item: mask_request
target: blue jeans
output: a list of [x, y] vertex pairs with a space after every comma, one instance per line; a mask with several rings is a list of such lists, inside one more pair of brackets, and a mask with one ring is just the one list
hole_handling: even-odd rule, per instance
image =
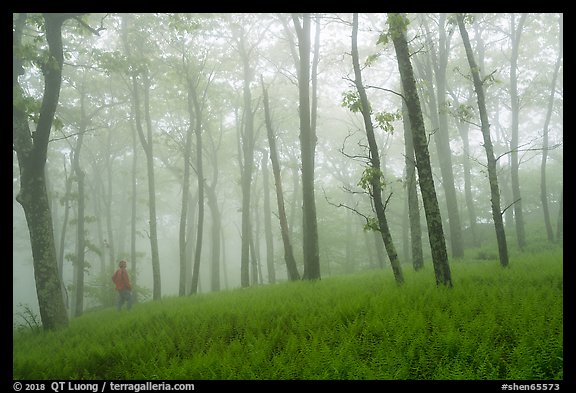
[[132, 304], [132, 294], [130, 290], [126, 290], [124, 291], [119, 291], [118, 293], [118, 297], [116, 306], [118, 311], [120, 311], [125, 302], [128, 310], [131, 308]]

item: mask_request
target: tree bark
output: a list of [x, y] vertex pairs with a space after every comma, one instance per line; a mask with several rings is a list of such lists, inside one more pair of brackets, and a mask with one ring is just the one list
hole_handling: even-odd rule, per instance
[[188, 92], [188, 100], [189, 124], [186, 135], [183, 155], [184, 163], [184, 168], [182, 183], [182, 188], [181, 211], [179, 227], [179, 256], [180, 260], [179, 281], [179, 296], [185, 296], [187, 293], [186, 277], [188, 259], [187, 254], [187, 224], [190, 190], [189, 191], [190, 183], [191, 151], [192, 147], [194, 115], [190, 92]]
[[[134, 109], [136, 126], [141, 144], [145, 153], [146, 159], [148, 178], [149, 217], [149, 227], [150, 231], [149, 235], [151, 247], [152, 270], [153, 276], [153, 300], [161, 300], [161, 284], [158, 249], [156, 216], [155, 187], [154, 161], [151, 124], [147, 115], [147, 138], [144, 134], [140, 112], [140, 107], [139, 88], [137, 80], [137, 75], [132, 74], [133, 89]], [[144, 101], [145, 113], [149, 113], [147, 94], [148, 83], [147, 76], [144, 76], [144, 87], [145, 96]]]
[[511, 140], [510, 144], [511, 156], [511, 175], [512, 195], [516, 231], [517, 240], [519, 249], [523, 250], [526, 245], [524, 222], [522, 206], [522, 201], [520, 189], [518, 147], [519, 149], [519, 117], [520, 105], [518, 93], [517, 82], [518, 55], [520, 44], [520, 39], [524, 24], [527, 17], [526, 12], [521, 15], [516, 31], [514, 24], [514, 14], [511, 14], [511, 31], [512, 51], [510, 69], [510, 93], [512, 121], [511, 128]]
[[300, 139], [302, 171], [303, 229], [303, 250], [304, 266], [303, 279], [310, 280], [321, 280], [317, 222], [314, 185], [314, 161], [316, 141], [316, 136], [311, 124], [310, 86], [310, 14], [303, 14], [301, 26], [299, 17], [295, 14], [291, 14], [298, 38], [299, 62], [298, 84], [299, 93]]
[[266, 245], [266, 263], [268, 274], [268, 283], [273, 284], [276, 282], [275, 266], [274, 261], [274, 253], [272, 231], [270, 199], [268, 164], [268, 152], [262, 149], [262, 162], [261, 160], [262, 168], [264, 200], [264, 226]]
[[504, 267], [508, 266], [509, 262], [506, 238], [500, 205], [500, 195], [496, 169], [496, 160], [494, 156], [493, 147], [490, 135], [490, 126], [486, 110], [485, 100], [483, 87], [479, 72], [475, 62], [473, 53], [467, 31], [464, 24], [464, 16], [458, 13], [456, 17], [463, 41], [474, 82], [474, 87], [476, 92], [481, 121], [481, 126], [487, 159], [488, 174], [491, 193], [492, 216], [494, 221], [495, 229], [499, 252], [500, 264]]
[[454, 181], [453, 167], [448, 128], [448, 119], [446, 95], [446, 72], [448, 61], [448, 53], [451, 37], [451, 33], [447, 36], [445, 28], [446, 18], [446, 14], [441, 12], [439, 22], [439, 33], [438, 54], [432, 49], [432, 60], [436, 85], [436, 104], [434, 117], [437, 118], [438, 129], [434, 134], [435, 145], [436, 145], [442, 178], [442, 184], [444, 191], [448, 216], [449, 233], [452, 255], [455, 258], [461, 258], [465, 255], [462, 243], [461, 222], [458, 207], [458, 203]]
[[19, 57], [22, 33], [26, 20], [26, 14], [18, 14], [13, 36], [13, 148], [16, 152], [19, 165], [21, 187], [16, 199], [22, 205], [28, 225], [32, 250], [35, 280], [40, 316], [44, 330], [53, 330], [67, 327], [69, 322], [61, 290], [62, 283], [59, 275], [50, 208], [46, 187], [45, 167], [49, 137], [59, 98], [62, 77], [63, 57], [62, 26], [65, 20], [69, 18], [71, 14], [44, 14], [46, 39], [48, 44], [49, 60], [42, 67], [44, 78], [44, 92], [36, 129], [34, 133], [30, 132], [26, 110], [23, 106], [24, 94], [17, 77], [24, 74], [23, 59]]
[[406, 104], [403, 100], [402, 108], [403, 112], [404, 138], [405, 142], [406, 189], [408, 196], [407, 201], [409, 222], [412, 265], [415, 271], [421, 270], [424, 266], [424, 262], [422, 244], [422, 232], [420, 224], [420, 212], [419, 208], [417, 188], [416, 169], [414, 151], [413, 139], [409, 116]]
[[202, 246], [204, 219], [204, 185], [205, 183], [203, 167], [203, 160], [202, 156], [203, 152], [202, 143], [202, 115], [200, 105], [197, 94], [196, 88], [190, 80], [189, 82], [189, 92], [193, 106], [195, 117], [196, 154], [196, 168], [198, 183], [198, 215], [195, 252], [191, 290], [191, 294], [196, 294], [198, 291], [199, 274]]
[[428, 141], [418, 95], [405, 32], [405, 17], [398, 14], [388, 13], [388, 21], [398, 63], [402, 84], [404, 97], [409, 115], [412, 133], [416, 164], [428, 230], [428, 234], [437, 285], [452, 287], [452, 282], [441, 216], [435, 189], [428, 148]]
[[402, 284], [404, 280], [399, 260], [392, 238], [389, 228], [382, 199], [382, 174], [378, 147], [375, 136], [371, 119], [371, 111], [369, 102], [363, 85], [361, 72], [359, 64], [357, 43], [358, 21], [358, 13], [353, 13], [352, 38], [352, 56], [355, 79], [355, 85], [359, 95], [361, 104], [361, 112], [363, 117], [366, 134], [368, 139], [370, 163], [367, 169], [370, 183], [370, 194], [376, 214], [378, 222], [378, 230], [381, 234], [392, 268], [395, 279], [398, 284]]
[[562, 186], [562, 191], [560, 195], [560, 197], [558, 213], [557, 228], [556, 237], [557, 242], [562, 242], [563, 238], [563, 188]]
[[284, 250], [284, 257], [286, 265], [288, 278], [291, 281], [299, 280], [300, 278], [292, 247], [290, 240], [290, 235], [286, 213], [284, 201], [282, 184], [280, 166], [277, 152], [276, 141], [276, 137], [272, 126], [269, 105], [268, 93], [262, 80], [263, 95], [264, 99], [265, 119], [270, 152], [270, 157], [275, 184], [278, 213]]
[[[215, 292], [221, 290], [221, 280], [220, 276], [221, 264], [221, 241], [222, 221], [216, 190], [218, 179], [219, 169], [218, 165], [219, 161], [217, 155], [219, 144], [217, 147], [211, 132], [208, 132], [209, 140], [212, 151], [211, 155], [212, 159], [212, 179], [210, 184], [206, 183], [206, 193], [208, 208], [209, 206], [212, 221], [211, 230], [211, 291]], [[220, 126], [220, 141], [222, 134], [222, 123]]]
[[244, 37], [242, 32], [238, 38], [238, 48], [243, 66], [244, 79], [243, 86], [243, 103], [244, 107], [243, 111], [244, 115], [243, 124], [241, 135], [241, 144], [243, 161], [241, 178], [242, 198], [241, 251], [241, 286], [246, 287], [250, 286], [250, 247], [252, 235], [251, 231], [250, 214], [252, 180], [254, 152], [254, 123], [252, 107], [250, 85], [252, 78], [253, 71], [250, 65], [249, 51], [247, 50]]
[[541, 188], [540, 196], [543, 209], [544, 220], [549, 242], [554, 242], [554, 233], [552, 227], [549, 210], [548, 203], [546, 176], [546, 166], [548, 154], [548, 135], [550, 119], [552, 114], [556, 87], [556, 83], [559, 70], [562, 61], [563, 51], [562, 37], [563, 35], [563, 15], [560, 13], [559, 20], [559, 35], [560, 39], [558, 56], [556, 62], [550, 87], [550, 95], [547, 113], [543, 129], [543, 144], [542, 151], [541, 174]]
[[[150, 83], [147, 66], [145, 65], [139, 70], [132, 70], [130, 76], [132, 83], [132, 93], [134, 117], [137, 133], [146, 157], [148, 180], [149, 227], [150, 231], [149, 235], [151, 248], [152, 271], [153, 285], [153, 300], [161, 300], [161, 277], [159, 257], [157, 229], [155, 187], [154, 156], [153, 150], [152, 127], [149, 104], [149, 95]], [[124, 44], [129, 60], [132, 60], [131, 46], [127, 39], [127, 15], [123, 15], [122, 24], [123, 22], [122, 31]], [[143, 128], [141, 114], [138, 78], [142, 79], [144, 115], [146, 126], [146, 136]]]
[[80, 128], [76, 146], [73, 152], [73, 158], [72, 165], [78, 186], [77, 229], [76, 257], [74, 264], [74, 270], [75, 300], [72, 311], [73, 317], [78, 317], [82, 315], [84, 302], [84, 275], [85, 253], [85, 232], [84, 228], [85, 220], [85, 174], [80, 165], [80, 154], [82, 147], [83, 139], [87, 126], [86, 117], [84, 111], [84, 94], [82, 94], [80, 112], [81, 110]]

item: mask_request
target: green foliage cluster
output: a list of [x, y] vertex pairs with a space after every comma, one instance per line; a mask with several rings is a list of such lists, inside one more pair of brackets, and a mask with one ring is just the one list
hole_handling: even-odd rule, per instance
[[563, 378], [563, 293], [562, 250], [557, 248], [541, 254], [524, 255], [513, 258], [509, 268], [502, 269], [496, 261], [465, 260], [452, 263], [454, 288], [435, 287], [431, 264], [418, 272], [405, 269], [406, 285], [397, 287], [388, 271], [381, 270], [327, 278], [320, 281], [300, 281], [185, 297], [168, 298], [136, 305], [131, 311], [118, 312], [112, 308], [88, 313], [71, 321], [70, 328], [54, 332], [15, 330], [13, 338], [13, 379], [103, 379], [286, 380], [290, 379], [391, 380], [557, 380]]

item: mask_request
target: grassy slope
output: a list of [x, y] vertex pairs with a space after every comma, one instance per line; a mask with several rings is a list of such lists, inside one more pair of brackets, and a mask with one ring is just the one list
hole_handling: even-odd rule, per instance
[[56, 332], [15, 331], [13, 341], [13, 379], [218, 379], [485, 379], [550, 380], [563, 378], [563, 289], [562, 250], [536, 256], [524, 256], [512, 259], [510, 268], [502, 270], [497, 261], [451, 263], [454, 289], [435, 288], [432, 265], [417, 274], [405, 265], [406, 284], [398, 288], [389, 269], [346, 276], [325, 278], [318, 282], [295, 282], [180, 298], [169, 298], [137, 305], [129, 312], [110, 309], [88, 313], [72, 321], [68, 329]]

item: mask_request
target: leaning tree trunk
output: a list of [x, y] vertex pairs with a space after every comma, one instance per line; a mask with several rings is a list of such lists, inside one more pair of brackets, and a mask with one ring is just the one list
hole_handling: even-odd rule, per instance
[[300, 278], [291, 243], [289, 230], [284, 201], [282, 184], [280, 166], [277, 152], [276, 139], [272, 126], [269, 105], [268, 94], [263, 82], [261, 81], [263, 90], [265, 118], [267, 134], [270, 150], [270, 156], [275, 185], [278, 209], [278, 213], [284, 250], [284, 257], [286, 265], [288, 278], [291, 281], [299, 280]]
[[457, 20], [473, 78], [475, 91], [476, 91], [481, 121], [481, 126], [487, 159], [488, 174], [491, 194], [492, 215], [494, 221], [495, 229], [499, 252], [500, 264], [504, 267], [508, 266], [509, 262], [506, 238], [500, 205], [500, 195], [496, 169], [496, 160], [494, 154], [493, 147], [490, 135], [490, 126], [486, 110], [485, 100], [483, 87], [478, 68], [476, 65], [468, 34], [464, 24], [464, 16], [461, 14], [457, 14]]
[[361, 109], [369, 147], [370, 164], [365, 173], [369, 175], [370, 191], [370, 195], [372, 199], [378, 222], [378, 230], [381, 234], [392, 268], [396, 282], [401, 285], [404, 281], [399, 259], [392, 238], [389, 228], [382, 199], [382, 172], [380, 166], [379, 152], [372, 124], [370, 104], [362, 82], [362, 77], [358, 57], [357, 39], [358, 25], [358, 13], [353, 13], [352, 40], [352, 56], [355, 79], [355, 85], [360, 98]]
[[399, 14], [388, 13], [388, 21], [397, 59], [407, 109], [409, 114], [420, 187], [425, 213], [431, 250], [437, 285], [444, 285], [452, 288], [452, 282], [441, 216], [435, 189], [428, 148], [428, 142], [419, 99], [405, 33], [406, 25], [405, 17]]
[[43, 14], [48, 51], [48, 62], [41, 67], [44, 75], [44, 92], [36, 129], [33, 138], [29, 128], [28, 115], [23, 105], [24, 93], [17, 78], [25, 72], [23, 68], [24, 60], [20, 58], [22, 33], [26, 22], [26, 14], [18, 14], [13, 36], [13, 148], [16, 152], [19, 166], [21, 187], [16, 199], [22, 205], [29, 229], [39, 310], [42, 324], [44, 330], [52, 330], [67, 327], [69, 322], [61, 290], [62, 283], [59, 275], [50, 207], [46, 188], [45, 167], [50, 133], [59, 98], [62, 76], [63, 58], [62, 27], [64, 21], [73, 16], [69, 14]]

